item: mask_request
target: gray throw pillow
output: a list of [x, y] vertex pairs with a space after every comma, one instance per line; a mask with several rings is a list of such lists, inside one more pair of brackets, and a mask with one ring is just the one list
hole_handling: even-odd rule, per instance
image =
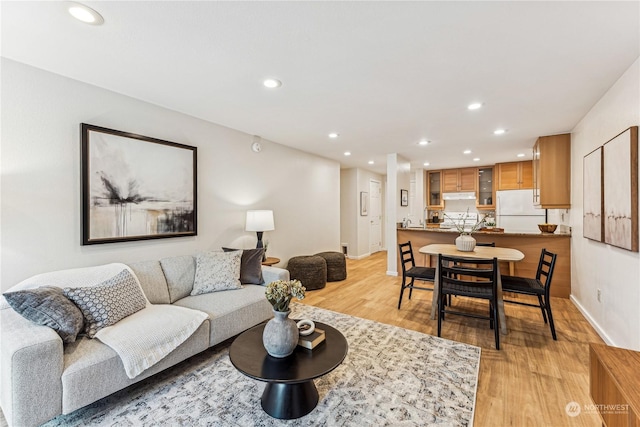
[[65, 297], [61, 288], [50, 286], [44, 286], [34, 289], [24, 290], [13, 292], [8, 292], [3, 294], [10, 306], [17, 312], [25, 318], [37, 324], [54, 329], [65, 343], [70, 343], [75, 342], [77, 335], [82, 329], [84, 321], [82, 313], [75, 304]]
[[[255, 284], [260, 285], [264, 284], [264, 281], [262, 273], [262, 261], [264, 254], [264, 248], [257, 248], [255, 249], [246, 249], [242, 250], [240, 280], [242, 284]], [[240, 250], [236, 249], [222, 247], [223, 251], [227, 252]]]
[[80, 308], [85, 319], [85, 332], [89, 338], [93, 338], [100, 329], [113, 325], [122, 319], [141, 310], [146, 307], [146, 300], [143, 293], [134, 276], [128, 270], [124, 270], [115, 276], [95, 286], [72, 288], [63, 288], [64, 295], [70, 299]]
[[238, 251], [232, 252], [213, 252], [201, 253], [196, 255], [196, 270], [194, 284], [191, 296], [224, 290], [241, 289], [242, 285], [239, 279], [240, 273], [241, 258], [242, 254]]

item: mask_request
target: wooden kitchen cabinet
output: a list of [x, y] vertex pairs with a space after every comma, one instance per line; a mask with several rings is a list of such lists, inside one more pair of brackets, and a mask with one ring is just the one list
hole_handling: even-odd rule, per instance
[[497, 190], [508, 190], [529, 189], [533, 188], [533, 161], [521, 161], [523, 162], [496, 163], [498, 184], [497, 185]]
[[464, 168], [460, 169], [451, 169], [442, 171], [442, 192], [465, 192], [467, 191], [472, 192], [476, 191], [477, 172], [477, 168]]
[[554, 209], [571, 207], [570, 189], [571, 185], [571, 135], [566, 133], [558, 135], [539, 137], [536, 142], [533, 149], [533, 172], [534, 206], [541, 208], [550, 208]]
[[477, 180], [476, 203], [476, 207], [479, 209], [495, 209], [495, 190], [494, 167], [488, 166], [477, 168]]
[[640, 352], [598, 344], [590, 343], [590, 393], [603, 422], [603, 426], [611, 427], [622, 426], [640, 426], [640, 380], [637, 374], [640, 369]]
[[426, 184], [427, 191], [427, 207], [431, 209], [444, 209], [444, 203], [442, 197], [442, 171], [427, 171], [427, 186]]

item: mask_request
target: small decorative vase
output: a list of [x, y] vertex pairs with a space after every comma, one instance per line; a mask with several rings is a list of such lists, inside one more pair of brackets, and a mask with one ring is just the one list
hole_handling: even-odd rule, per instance
[[456, 238], [455, 243], [458, 250], [464, 252], [472, 252], [476, 245], [476, 240], [471, 235], [467, 234], [461, 234]]
[[288, 356], [293, 353], [298, 343], [299, 333], [296, 322], [289, 318], [290, 310], [284, 312], [273, 310], [274, 314], [274, 318], [268, 321], [264, 328], [263, 337], [263, 344], [269, 355], [278, 358], [283, 358]]

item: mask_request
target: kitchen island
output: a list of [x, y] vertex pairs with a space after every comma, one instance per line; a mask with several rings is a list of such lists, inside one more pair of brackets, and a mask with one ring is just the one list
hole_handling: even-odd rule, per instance
[[[522, 252], [525, 256], [523, 260], [513, 264], [513, 275], [529, 277], [535, 277], [542, 247], [557, 254], [557, 258], [551, 288], [551, 297], [569, 298], [571, 291], [571, 271], [570, 234], [517, 233], [480, 231], [473, 233], [473, 237], [479, 242], [495, 242], [496, 246], [516, 249]], [[430, 228], [425, 229], [421, 228], [397, 228], [397, 243], [411, 241], [417, 265], [435, 265], [436, 260], [431, 261], [429, 256], [417, 253], [419, 248], [428, 244], [441, 243], [453, 244], [459, 233], [454, 229]], [[509, 269], [505, 264], [504, 274], [510, 274]]]

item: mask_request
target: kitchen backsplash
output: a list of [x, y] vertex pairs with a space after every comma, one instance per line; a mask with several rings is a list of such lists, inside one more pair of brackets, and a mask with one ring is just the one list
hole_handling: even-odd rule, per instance
[[444, 212], [466, 212], [468, 208], [470, 212], [477, 213], [478, 211], [476, 207], [476, 200], [445, 200], [445, 207]]

